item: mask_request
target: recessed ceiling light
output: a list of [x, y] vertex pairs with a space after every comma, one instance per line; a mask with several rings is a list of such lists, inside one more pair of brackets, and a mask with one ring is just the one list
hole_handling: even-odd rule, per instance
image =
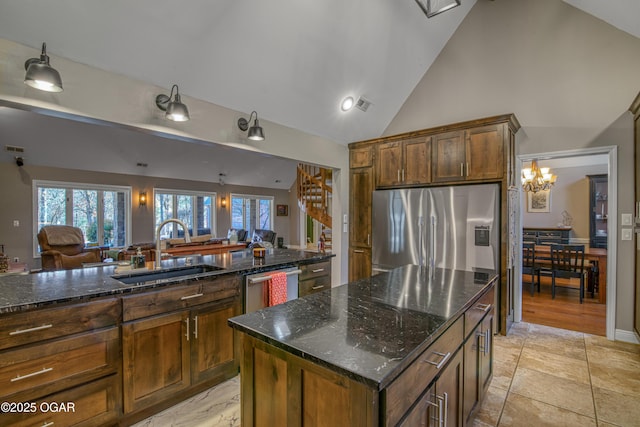
[[354, 101], [353, 97], [349, 96], [342, 101], [340, 109], [341, 108], [342, 111], [349, 111], [354, 105]]

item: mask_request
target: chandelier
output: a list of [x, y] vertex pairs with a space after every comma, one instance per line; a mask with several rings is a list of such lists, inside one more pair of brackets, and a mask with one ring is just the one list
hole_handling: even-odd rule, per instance
[[556, 181], [556, 175], [551, 174], [548, 167], [539, 168], [536, 160], [531, 160], [531, 168], [526, 168], [522, 170], [522, 186], [524, 191], [536, 193], [543, 190], [550, 190]]

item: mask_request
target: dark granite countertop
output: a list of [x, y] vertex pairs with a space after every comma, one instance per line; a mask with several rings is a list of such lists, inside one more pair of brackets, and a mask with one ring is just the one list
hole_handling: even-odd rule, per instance
[[[128, 285], [113, 279], [117, 265], [106, 266], [20, 275], [0, 276], [0, 314], [20, 311], [43, 306], [76, 300], [80, 301], [96, 297], [121, 294], [176, 284], [184, 280], [175, 278], [165, 281], [152, 282], [141, 285]], [[333, 257], [333, 254], [326, 254], [290, 249], [269, 249], [264, 259], [254, 259], [251, 250], [247, 250], [217, 255], [181, 257], [162, 261], [162, 269], [185, 267], [185, 259], [191, 259], [191, 266], [204, 264], [221, 267], [222, 270], [205, 273], [200, 277], [207, 277], [225, 274], [245, 274], [271, 270], [282, 267], [316, 262]], [[132, 270], [124, 274], [140, 274], [142, 270]]]
[[229, 319], [229, 323], [232, 327], [295, 355], [311, 361], [381, 391], [407, 366], [414, 360], [480, 296], [498, 277], [493, 271], [468, 272], [436, 269], [432, 277], [425, 267], [409, 265], [379, 275], [340, 286], [279, 305]]

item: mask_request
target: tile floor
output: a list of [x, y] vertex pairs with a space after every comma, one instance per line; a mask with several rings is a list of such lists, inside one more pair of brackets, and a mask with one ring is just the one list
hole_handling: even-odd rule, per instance
[[[509, 336], [496, 336], [494, 340], [495, 350], [494, 376], [486, 397], [473, 423], [473, 427], [500, 426], [602, 426], [640, 426], [640, 345], [609, 341], [602, 337], [527, 323], [514, 324]], [[149, 426], [220, 427], [240, 426], [239, 376], [137, 424], [136, 427]]]

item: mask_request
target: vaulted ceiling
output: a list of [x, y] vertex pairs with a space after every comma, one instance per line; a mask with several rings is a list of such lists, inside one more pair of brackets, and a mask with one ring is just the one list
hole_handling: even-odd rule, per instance
[[[287, 0], [271, 1], [249, 0], [111, 0], [58, 0], [45, 2], [38, 0], [0, 0], [0, 37], [36, 48], [44, 41], [50, 54], [167, 88], [177, 83], [182, 94], [245, 113], [256, 110], [261, 118], [344, 144], [381, 135], [477, 0], [462, 0], [461, 6], [428, 20], [414, 0]], [[640, 38], [640, 2], [636, 0], [564, 0], [570, 4]], [[345, 96], [364, 97], [373, 104], [366, 112], [354, 109], [346, 113], [340, 111], [339, 104]]]

